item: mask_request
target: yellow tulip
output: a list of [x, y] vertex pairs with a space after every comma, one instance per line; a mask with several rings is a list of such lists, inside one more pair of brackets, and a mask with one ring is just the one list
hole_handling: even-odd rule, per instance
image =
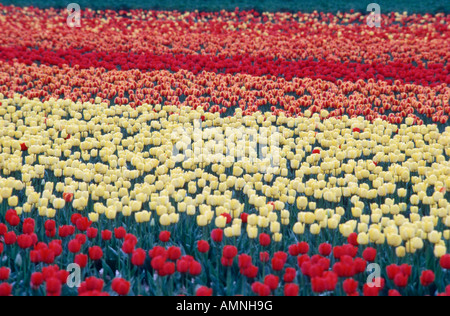
[[12, 197], [8, 198], [8, 205], [11, 207], [16, 207], [18, 204], [18, 197], [16, 196], [10, 196]]
[[272, 233], [276, 233], [280, 232], [280, 223], [275, 221], [272, 221], [270, 224], [270, 230]]
[[435, 257], [440, 258], [446, 254], [446, 250], [447, 251], [445, 246], [441, 245], [435, 245], [434, 249], [434, 253]]
[[88, 217], [90, 221], [94, 222], [98, 222], [99, 216], [99, 214], [94, 212], [92, 212], [88, 214]]
[[445, 230], [443, 233], [444, 239], [446, 240], [450, 240], [450, 230]]
[[56, 214], [56, 210], [54, 209], [49, 209], [51, 208], [47, 209], [46, 210], [46, 217], [50, 218], [54, 218]]
[[310, 226], [310, 231], [312, 235], [316, 235], [320, 234], [321, 229], [319, 225], [315, 223]]
[[294, 224], [293, 229], [294, 233], [298, 235], [300, 235], [304, 234], [305, 227], [302, 223], [298, 222]]
[[388, 234], [386, 237], [388, 245], [393, 247], [397, 247], [401, 245], [402, 241], [402, 237], [396, 234]]
[[233, 236], [237, 237], [241, 235], [241, 225], [239, 224], [235, 224], [231, 226]]
[[341, 234], [346, 238], [350, 236], [354, 231], [350, 225], [346, 224], [342, 224], [338, 226]]
[[163, 226], [169, 226], [171, 223], [170, 216], [166, 213], [162, 215], [161, 215], [159, 219], [159, 223]]
[[431, 243], [436, 244], [440, 242], [441, 241], [442, 233], [435, 231], [429, 232], [428, 239]]
[[226, 218], [223, 216], [218, 216], [217, 218], [216, 216], [215, 223], [216, 227], [220, 228], [224, 228], [226, 225]]
[[105, 212], [105, 217], [106, 215], [107, 219], [113, 220], [115, 219], [117, 215], [117, 211], [113, 209], [109, 209], [109, 207]]
[[281, 242], [282, 240], [283, 235], [280, 233], [274, 233], [272, 238], [274, 242]]
[[207, 226], [208, 222], [207, 217], [204, 215], [198, 215], [197, 218], [197, 225], [201, 227]]
[[410, 241], [413, 248], [414, 247], [416, 249], [422, 249], [424, 245], [422, 239], [417, 237], [414, 238], [410, 240], [412, 241]]
[[56, 209], [60, 209], [64, 208], [65, 204], [65, 203], [64, 199], [62, 199], [58, 198], [53, 201], [53, 207]]
[[396, 255], [398, 258], [402, 258], [405, 257], [406, 253], [406, 248], [402, 246], [400, 246], [396, 248]]
[[228, 227], [224, 229], [224, 235], [229, 238], [233, 237], [234, 235], [233, 236], [233, 231], [232, 227]]
[[247, 232], [248, 236], [250, 239], [254, 239], [258, 237], [258, 228], [255, 226], [248, 225], [247, 228]]

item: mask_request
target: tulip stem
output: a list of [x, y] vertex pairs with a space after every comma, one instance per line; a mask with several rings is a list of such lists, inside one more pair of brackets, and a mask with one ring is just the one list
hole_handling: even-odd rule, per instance
[[231, 267], [229, 267], [231, 266], [227, 267], [227, 275], [226, 292], [226, 296], [231, 296], [231, 285], [232, 281], [231, 276]]

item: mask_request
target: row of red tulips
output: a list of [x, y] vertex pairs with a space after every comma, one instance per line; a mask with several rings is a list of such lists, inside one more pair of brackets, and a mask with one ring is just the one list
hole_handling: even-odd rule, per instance
[[[405, 118], [411, 117], [412, 124], [447, 123], [450, 112], [448, 85], [442, 84], [433, 88], [410, 84], [403, 84], [397, 80], [391, 85], [380, 80], [375, 86], [375, 81], [370, 79], [366, 82], [360, 79], [354, 83], [340, 80], [334, 83], [328, 81], [296, 78], [291, 81], [273, 77], [258, 77], [242, 74], [233, 76], [224, 74], [202, 73], [196, 76], [191, 72], [181, 70], [175, 74], [165, 71], [156, 71], [144, 73], [136, 70], [124, 71], [106, 71], [102, 68], [96, 70], [74, 69], [67, 67], [27, 66], [23, 64], [0, 64], [0, 92], [6, 97], [13, 98], [17, 92], [22, 94], [29, 99], [38, 98], [45, 100], [69, 99], [73, 101], [114, 103], [136, 107], [145, 103], [155, 105], [155, 112], [161, 105], [191, 106], [195, 108], [202, 108], [206, 111], [225, 113], [231, 115], [239, 105], [246, 115], [258, 111], [271, 111], [278, 115], [284, 112], [287, 116], [304, 115], [309, 109], [309, 113], [319, 113], [323, 110], [328, 110], [325, 117], [364, 116], [369, 120], [379, 118], [398, 124], [406, 122]], [[6, 108], [10, 103], [6, 100], [0, 100], [1, 106]]]
[[[238, 274], [248, 280], [253, 294], [263, 296], [277, 294], [282, 291], [284, 295], [293, 296], [300, 294], [300, 285], [310, 284], [311, 292], [319, 295], [333, 293], [337, 294], [375, 296], [385, 292], [391, 296], [398, 296], [410, 283], [423, 286], [423, 293], [434, 294], [436, 287], [432, 287], [436, 279], [435, 273], [431, 270], [423, 270], [417, 280], [412, 280], [416, 268], [409, 264], [391, 264], [384, 267], [386, 279], [379, 275], [366, 281], [366, 270], [371, 262], [381, 262], [377, 250], [371, 247], [362, 248], [358, 247], [357, 234], [353, 233], [342, 246], [334, 246], [325, 242], [315, 247], [306, 242], [291, 244], [286, 252], [271, 247], [272, 241], [270, 235], [261, 233], [258, 239], [260, 251], [256, 253], [240, 253], [235, 245], [227, 244], [222, 230], [218, 228], [211, 231], [209, 240], [203, 239], [197, 241], [195, 255], [183, 254], [183, 248], [172, 243], [172, 237], [169, 231], [160, 231], [157, 243], [162, 244], [153, 246], [148, 252], [136, 246], [140, 243], [139, 238], [122, 227], [115, 228], [111, 231], [106, 229], [99, 232], [88, 219], [76, 213], [71, 216], [70, 224], [57, 227], [55, 220], [46, 220], [43, 224], [46, 233], [39, 238], [34, 230], [40, 231], [33, 218], [21, 219], [14, 210], [8, 210], [5, 216], [6, 224], [0, 224], [0, 254], [6, 255], [10, 259], [19, 254], [26, 263], [14, 264], [15, 284], [21, 276], [29, 282], [30, 289], [35, 292], [53, 296], [61, 295], [70, 273], [64, 267], [72, 262], [86, 271], [84, 280], [79, 285], [77, 291], [78, 295], [108, 295], [104, 290], [106, 280], [114, 293], [120, 295], [128, 295], [133, 286], [144, 286], [147, 281], [139, 278], [131, 283], [124, 278], [119, 276], [104, 277], [98, 269], [104, 269], [112, 246], [120, 247], [124, 258], [114, 257], [117, 262], [123, 261], [124, 271], [131, 270], [130, 264], [141, 271], [152, 271], [160, 278], [170, 278], [176, 274], [185, 275], [186, 279], [197, 278], [202, 281], [206, 273], [211, 273], [211, 269], [225, 269], [229, 275], [234, 267], [238, 268]], [[9, 283], [12, 269], [0, 266], [0, 295], [11, 295], [14, 286]], [[206, 286], [197, 286], [194, 290], [197, 295], [207, 295], [218, 294]], [[450, 254], [440, 258], [439, 265], [444, 272], [450, 269]], [[221, 257], [217, 267], [211, 259], [220, 252]], [[231, 294], [231, 284], [227, 278], [227, 294]], [[436, 294], [443, 295], [450, 294], [450, 287], [446, 286], [445, 292]], [[170, 292], [169, 294], [186, 294], [181, 287], [179, 292]], [[438, 282], [442, 289], [445, 281], [442, 277]], [[240, 276], [232, 275], [236, 279]], [[241, 290], [245, 291], [244, 285]]]
[[[71, 28], [66, 25], [67, 10], [42, 10], [34, 8], [25, 9], [1, 6], [3, 18], [0, 22], [3, 35], [0, 39], [0, 46], [11, 47], [40, 48], [44, 51], [52, 51], [57, 55], [67, 49], [78, 48], [80, 54], [91, 52], [105, 53], [104, 57], [113, 52], [129, 53], [134, 51], [138, 54], [151, 52], [157, 55], [173, 54], [218, 56], [225, 59], [240, 55], [285, 60], [306, 60], [310, 58], [317, 60], [374, 64], [386, 64], [390, 61], [407, 65], [417, 65], [423, 68], [434, 67], [437, 71], [448, 59], [448, 32], [449, 14], [412, 15], [393, 13], [382, 15], [382, 28], [371, 28], [366, 25], [366, 16], [360, 13], [340, 13], [336, 14], [318, 13], [258, 13], [253, 11], [217, 12], [208, 13], [190, 12], [160, 12], [141, 10], [120, 13], [107, 10], [96, 12], [86, 9], [81, 14], [81, 28]], [[47, 54], [45, 62], [49, 62], [54, 56]]]

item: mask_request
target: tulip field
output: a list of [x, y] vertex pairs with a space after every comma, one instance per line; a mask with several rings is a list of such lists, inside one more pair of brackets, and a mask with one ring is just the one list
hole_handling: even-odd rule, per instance
[[66, 9], [7, 6], [0, 4], [0, 296], [445, 296], [450, 295], [450, 14], [442, 13], [381, 12], [381, 28], [369, 27], [364, 12], [262, 12], [253, 10], [213, 11], [94, 10], [82, 7], [80, 27], [68, 27]]

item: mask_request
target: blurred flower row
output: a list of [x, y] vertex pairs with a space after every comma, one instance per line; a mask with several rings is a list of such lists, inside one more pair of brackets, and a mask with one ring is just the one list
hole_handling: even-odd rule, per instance
[[[66, 25], [67, 10], [8, 7], [0, 6], [2, 18], [0, 22], [2, 33], [0, 44], [3, 48], [15, 48], [3, 51], [4, 57], [10, 60], [17, 56], [32, 63], [35, 58], [46, 64], [78, 63], [82, 68], [97, 67], [114, 68], [119, 65], [125, 70], [136, 68], [144, 70], [150, 63], [144, 54], [151, 52], [157, 57], [174, 55], [194, 57], [188, 62], [198, 70], [209, 67], [202, 56], [219, 57], [210, 59], [211, 63], [220, 60], [223, 68], [235, 67], [252, 71], [259, 70], [254, 64], [261, 58], [276, 62], [271, 66], [280, 66], [287, 75], [296, 76], [291, 70], [299, 70], [292, 61], [304, 60], [330, 62], [320, 75], [333, 77], [332, 64], [342, 63], [349, 68], [352, 63], [375, 66], [367, 79], [380, 74], [388, 79], [392, 77], [396, 79], [429, 82], [448, 82], [448, 36], [449, 14], [408, 15], [404, 13], [391, 13], [381, 15], [382, 27], [374, 29], [366, 25], [366, 16], [361, 13], [298, 13], [281, 12], [277, 13], [246, 11], [224, 12], [169, 12], [138, 10], [125, 12], [82, 10], [81, 15], [81, 28], [71, 28]], [[357, 79], [366, 78], [367, 69], [356, 67], [356, 73], [346, 75]], [[392, 67], [392, 71], [378, 71], [377, 64]], [[19, 48], [27, 49], [28, 55], [21, 52]], [[267, 62], [265, 71], [271, 68]], [[408, 71], [413, 67], [418, 71]]]

